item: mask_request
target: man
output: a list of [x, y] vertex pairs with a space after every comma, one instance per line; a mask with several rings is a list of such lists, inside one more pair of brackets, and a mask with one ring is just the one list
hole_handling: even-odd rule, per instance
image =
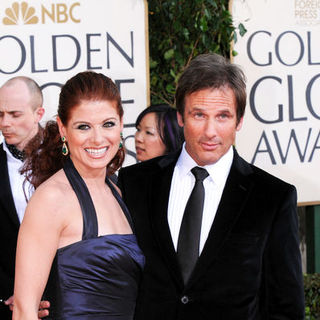
[[246, 101], [245, 79], [241, 70], [220, 56], [213, 54], [197, 56], [185, 70], [179, 80], [175, 97], [179, 124], [184, 127], [185, 143], [181, 152], [143, 162], [120, 170], [118, 181], [122, 191], [122, 196], [132, 215], [139, 244], [146, 257], [146, 264], [136, 310], [136, 319], [165, 320], [235, 319], [239, 320], [264, 319], [304, 319], [303, 285], [299, 247], [295, 187], [280, 180], [243, 160], [233, 147], [236, 131], [241, 129]]
[[0, 146], [0, 241], [1, 245], [0, 258], [0, 299], [7, 301], [0, 306], [0, 320], [11, 319], [12, 314], [8, 306], [12, 302], [12, 298], [8, 299], [13, 293], [16, 245], [19, 227], [23, 217], [28, 198], [32, 189], [26, 182], [24, 185], [24, 176], [18, 172], [22, 166], [26, 152], [31, 152], [30, 148], [35, 147], [40, 135], [39, 122], [44, 114], [43, 103], [43, 98], [41, 90], [35, 81], [26, 77], [16, 77], [7, 81], [0, 89], [0, 130], [4, 138], [4, 142]]

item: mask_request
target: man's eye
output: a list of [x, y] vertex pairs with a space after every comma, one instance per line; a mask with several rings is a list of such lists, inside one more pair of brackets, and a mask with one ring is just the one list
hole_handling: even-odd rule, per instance
[[199, 112], [197, 114], [196, 112], [194, 116], [196, 117], [194, 118], [201, 118], [205, 115], [203, 113]]
[[88, 130], [90, 128], [89, 125], [83, 124], [79, 124], [81, 125], [78, 125], [77, 129], [82, 130]]
[[21, 113], [13, 113], [13, 118], [17, 118], [21, 116]]
[[221, 114], [220, 113], [219, 118], [224, 119], [228, 118], [228, 114]]
[[106, 122], [105, 122], [103, 126], [107, 128], [115, 126], [115, 122], [113, 121], [108, 121]]

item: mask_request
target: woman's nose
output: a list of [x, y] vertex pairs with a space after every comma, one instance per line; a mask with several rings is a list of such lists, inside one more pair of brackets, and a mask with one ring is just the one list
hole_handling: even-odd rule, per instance
[[102, 132], [98, 129], [94, 129], [96, 130], [93, 130], [93, 138], [92, 136], [93, 142], [97, 145], [99, 145], [103, 140], [103, 136]]
[[136, 131], [135, 136], [135, 141], [140, 142], [142, 142], [143, 138], [143, 135], [141, 131]]

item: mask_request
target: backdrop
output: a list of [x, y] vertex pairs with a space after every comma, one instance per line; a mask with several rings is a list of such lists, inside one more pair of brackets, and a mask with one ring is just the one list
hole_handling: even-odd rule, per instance
[[44, 93], [45, 121], [55, 116], [57, 111], [57, 103], [61, 85], [78, 72], [89, 70], [100, 72], [112, 78], [119, 87], [125, 112], [124, 120], [125, 126], [124, 134], [128, 151], [126, 159], [126, 164], [135, 162], [133, 151], [134, 147], [133, 135], [135, 131], [134, 123], [137, 116], [148, 104], [149, 93], [147, 15], [147, 2], [143, 0], [79, 0], [75, 1], [69, 0], [36, 0], [20, 1], [0, 0], [0, 86], [9, 78], [20, 75], [29, 76], [38, 82]]
[[235, 26], [242, 22], [247, 31], [244, 37], [238, 36], [238, 40], [234, 45], [234, 50], [239, 54], [234, 57], [234, 62], [241, 65], [247, 77], [248, 95], [246, 112], [243, 126], [238, 134], [236, 144], [240, 153], [246, 160], [295, 185], [298, 190], [298, 203], [303, 204], [314, 204], [320, 202], [320, 43], [320, 1], [290, 0], [232, 0], [230, 6], [234, 19]]

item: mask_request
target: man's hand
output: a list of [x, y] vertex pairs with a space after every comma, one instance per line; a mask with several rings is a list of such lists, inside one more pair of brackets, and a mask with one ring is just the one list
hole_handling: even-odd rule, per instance
[[[44, 317], [48, 316], [49, 315], [49, 311], [48, 309], [50, 306], [50, 302], [48, 301], [41, 301], [39, 307], [38, 316], [39, 320], [40, 320]], [[8, 306], [12, 312], [13, 310], [14, 300], [14, 296], [10, 296], [5, 302], [4, 300], [4, 304]]]
[[4, 304], [8, 306], [11, 311], [13, 311], [13, 308], [14, 296], [9, 297], [5, 302], [4, 300]]
[[49, 315], [49, 311], [48, 308], [50, 308], [50, 302], [48, 301], [40, 301], [39, 309], [38, 313], [38, 317], [40, 320], [44, 317], [48, 316]]

